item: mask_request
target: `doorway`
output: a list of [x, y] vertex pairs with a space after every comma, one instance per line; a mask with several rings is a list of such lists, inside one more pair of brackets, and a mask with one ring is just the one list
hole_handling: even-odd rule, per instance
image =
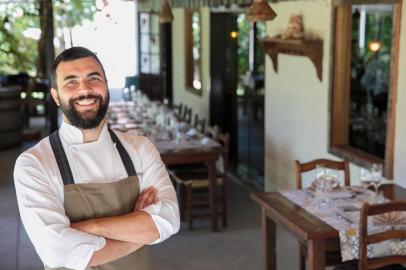
[[264, 53], [258, 41], [262, 37], [266, 35], [266, 29], [265, 24], [251, 24], [246, 20], [245, 14], [225, 13], [212, 13], [211, 18], [211, 82], [210, 105], [210, 124], [219, 126], [224, 131], [230, 132], [231, 136], [230, 157], [230, 171], [242, 181], [257, 190], [263, 190], [264, 182], [264, 61]]

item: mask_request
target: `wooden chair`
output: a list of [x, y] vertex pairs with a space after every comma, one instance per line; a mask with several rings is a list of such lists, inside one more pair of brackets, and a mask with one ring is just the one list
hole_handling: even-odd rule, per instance
[[182, 116], [181, 116], [183, 120], [184, 121], [190, 124], [191, 124], [192, 118], [192, 108], [189, 108], [189, 107], [185, 105], [184, 108]]
[[343, 263], [334, 267], [334, 270], [366, 270], [370, 269], [391, 270], [402, 270], [406, 269], [400, 264], [406, 264], [406, 256], [398, 255], [392, 255], [376, 258], [367, 258], [367, 247], [369, 244], [373, 244], [393, 239], [406, 240], [406, 230], [391, 229], [380, 233], [368, 234], [368, 217], [379, 215], [396, 211], [406, 211], [406, 201], [393, 201], [391, 202], [382, 204], [370, 205], [366, 203], [361, 207], [359, 229], [359, 260], [352, 261]]
[[[343, 162], [324, 159], [316, 159], [309, 162], [301, 163], [297, 160], [295, 161], [296, 171], [296, 189], [302, 189], [302, 173], [308, 172], [315, 169], [319, 165], [329, 168], [338, 170], [342, 170], [344, 173], [344, 186], [350, 186], [349, 165], [347, 160], [341, 161]], [[336, 247], [332, 247], [330, 251], [326, 246], [327, 251], [326, 256], [326, 265], [335, 265], [341, 262], [341, 255]], [[300, 250], [300, 270], [305, 270], [306, 269], [305, 265], [306, 261], [307, 247], [299, 242]]]
[[332, 169], [341, 170], [344, 172], [344, 183], [345, 187], [350, 185], [349, 166], [348, 161], [345, 160], [341, 162], [340, 161], [336, 161], [325, 159], [318, 159], [305, 163], [301, 163], [297, 160], [295, 161], [296, 165], [296, 188], [301, 190], [302, 186], [302, 179], [301, 174], [313, 170], [319, 165]]
[[199, 119], [199, 118], [198, 114], [195, 114], [194, 125], [195, 128], [200, 132], [204, 134], [205, 132], [206, 119], [202, 118], [204, 119]]
[[[169, 170], [169, 174], [176, 184], [176, 188], [179, 198], [179, 203], [181, 220], [184, 220], [184, 211], [187, 211], [189, 231], [193, 229], [193, 218], [200, 216], [209, 216], [206, 214], [197, 214], [192, 211], [197, 207], [209, 207], [209, 185], [208, 170], [204, 171], [193, 171], [189, 172], [185, 171], [177, 171]], [[220, 214], [222, 217], [222, 223], [223, 227], [227, 227], [227, 179], [228, 157], [230, 142], [230, 134], [218, 134], [218, 142], [222, 144], [224, 148], [223, 152], [220, 156], [216, 165], [216, 180], [217, 188], [221, 189], [220, 195], [217, 199], [221, 202], [221, 209]]]
[[177, 104], [179, 105], [174, 104], [172, 105], [172, 109], [175, 113], [176, 114], [180, 116], [182, 116], [183, 108], [183, 104], [181, 103]]
[[212, 126], [208, 126], [205, 130], [205, 135], [215, 140], [218, 140], [218, 137], [221, 132], [221, 129], [216, 125]]
[[406, 269], [394, 264], [406, 264], [406, 256], [396, 255], [392, 255], [376, 258], [367, 258], [367, 245], [382, 242], [387, 240], [396, 239], [406, 240], [406, 230], [393, 229], [380, 233], [368, 234], [367, 225], [368, 217], [396, 211], [406, 211], [406, 201], [393, 201], [391, 202], [382, 204], [370, 205], [368, 203], [364, 203], [361, 209], [360, 219], [359, 259], [358, 266], [359, 270], [376, 269], [386, 266], [391, 267], [385, 269]]

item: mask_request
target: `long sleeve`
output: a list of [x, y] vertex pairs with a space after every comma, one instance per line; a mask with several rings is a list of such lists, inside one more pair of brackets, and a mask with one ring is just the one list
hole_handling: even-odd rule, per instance
[[63, 190], [58, 191], [58, 187], [50, 181], [51, 173], [45, 170], [36, 156], [29, 153], [24, 153], [17, 159], [14, 170], [14, 179], [19, 209], [22, 221], [27, 232], [36, 250], [44, 264], [52, 268], [65, 267], [72, 269], [85, 269], [94, 252], [102, 248], [106, 243], [104, 238], [89, 234], [70, 228], [70, 222], [64, 211], [63, 202]]
[[158, 203], [147, 207], [143, 210], [150, 214], [156, 225], [160, 234], [160, 238], [152, 244], [162, 242], [179, 231], [180, 224], [179, 213], [179, 209], [175, 191], [168, 174], [165, 166], [161, 160], [159, 153], [153, 144], [146, 138], [142, 142], [142, 146], [140, 146], [138, 154], [141, 158], [142, 175], [140, 177], [140, 187], [141, 191], [146, 188], [153, 187], [158, 190]]

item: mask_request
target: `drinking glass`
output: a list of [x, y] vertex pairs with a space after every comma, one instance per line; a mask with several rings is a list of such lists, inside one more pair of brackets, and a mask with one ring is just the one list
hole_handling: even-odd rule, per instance
[[323, 181], [325, 177], [326, 173], [326, 168], [324, 166], [320, 165], [316, 165], [315, 174], [315, 179], [319, 182]]
[[317, 165], [315, 169], [315, 194], [319, 208], [323, 208], [329, 205], [330, 201], [329, 191], [330, 189], [329, 181], [327, 181], [326, 176], [327, 168], [321, 165]]
[[370, 185], [371, 185], [372, 181], [372, 176], [370, 170], [369, 170], [365, 168], [361, 168], [360, 171], [360, 182], [364, 189], [365, 192]]
[[325, 174], [325, 179], [327, 183], [328, 181], [327, 186], [331, 189], [330, 192], [333, 191], [331, 190], [337, 187], [339, 183], [338, 180], [338, 174], [337, 170], [333, 169], [327, 168]]
[[383, 170], [382, 164], [376, 163], [374, 163], [371, 168], [371, 177], [372, 183], [376, 192], [378, 193], [378, 190], [381, 183], [382, 178], [382, 174]]

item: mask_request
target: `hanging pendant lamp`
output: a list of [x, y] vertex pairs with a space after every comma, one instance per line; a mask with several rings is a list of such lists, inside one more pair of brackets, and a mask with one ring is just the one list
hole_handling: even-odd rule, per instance
[[274, 10], [270, 7], [266, 0], [254, 0], [252, 4], [248, 9], [246, 16], [247, 18], [250, 22], [261, 21], [273, 20], [277, 15]]
[[168, 4], [168, 0], [164, 0], [161, 6], [160, 12], [159, 15], [159, 22], [162, 23], [169, 23], [173, 21], [173, 16], [171, 7], [169, 3]]

